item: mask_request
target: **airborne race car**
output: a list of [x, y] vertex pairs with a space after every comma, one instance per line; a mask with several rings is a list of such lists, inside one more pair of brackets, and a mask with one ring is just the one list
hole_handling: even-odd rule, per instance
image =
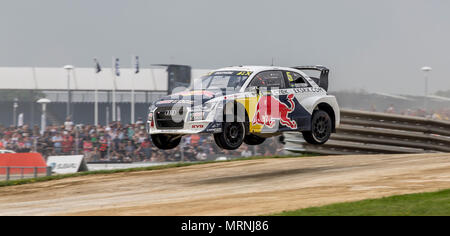
[[[249, 145], [258, 145], [263, 143], [266, 138], [279, 135], [283, 132], [290, 131], [297, 131], [302, 132], [305, 140], [312, 144], [324, 144], [340, 123], [340, 111], [335, 97], [327, 94], [329, 69], [321, 66], [308, 66], [289, 68], [280, 67], [246, 66], [239, 66], [216, 70], [195, 81], [190, 88], [163, 98], [155, 102], [149, 109], [148, 122], [148, 131], [155, 145], [161, 149], [172, 149], [178, 146], [183, 135], [202, 133], [213, 133], [216, 144], [221, 148], [231, 150], [238, 149], [243, 142]], [[319, 72], [320, 76], [310, 77], [304, 71]]]

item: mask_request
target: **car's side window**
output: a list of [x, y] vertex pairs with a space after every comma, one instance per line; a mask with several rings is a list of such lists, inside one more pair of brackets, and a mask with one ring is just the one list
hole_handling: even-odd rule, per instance
[[256, 87], [275, 88], [283, 88], [284, 86], [283, 75], [281, 71], [265, 71], [256, 75], [251, 82], [248, 87]]
[[295, 72], [286, 71], [285, 73], [286, 75], [288, 86], [288, 87], [293, 88], [301, 88], [308, 87], [310, 86], [303, 77], [303, 76]]

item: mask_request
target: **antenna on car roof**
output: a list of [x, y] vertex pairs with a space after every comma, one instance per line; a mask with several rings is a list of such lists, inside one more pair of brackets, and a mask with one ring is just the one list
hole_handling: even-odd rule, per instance
[[274, 66], [274, 57], [272, 57], [272, 61], [271, 66]]

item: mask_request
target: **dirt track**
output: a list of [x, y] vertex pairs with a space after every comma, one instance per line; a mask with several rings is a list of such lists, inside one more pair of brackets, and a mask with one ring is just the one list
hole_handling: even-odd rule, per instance
[[338, 202], [349, 201], [393, 195], [436, 190], [450, 188], [450, 154], [421, 154], [417, 155], [330, 156], [284, 159], [268, 159], [209, 164], [157, 171], [88, 176], [20, 186], [0, 188], [0, 215], [260, 215]]

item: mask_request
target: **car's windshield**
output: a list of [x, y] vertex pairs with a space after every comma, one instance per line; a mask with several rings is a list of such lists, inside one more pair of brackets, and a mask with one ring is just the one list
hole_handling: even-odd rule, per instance
[[218, 71], [202, 77], [199, 79], [195, 80], [193, 86], [191, 86], [190, 90], [233, 90], [238, 91], [249, 77], [253, 73], [249, 71]]

